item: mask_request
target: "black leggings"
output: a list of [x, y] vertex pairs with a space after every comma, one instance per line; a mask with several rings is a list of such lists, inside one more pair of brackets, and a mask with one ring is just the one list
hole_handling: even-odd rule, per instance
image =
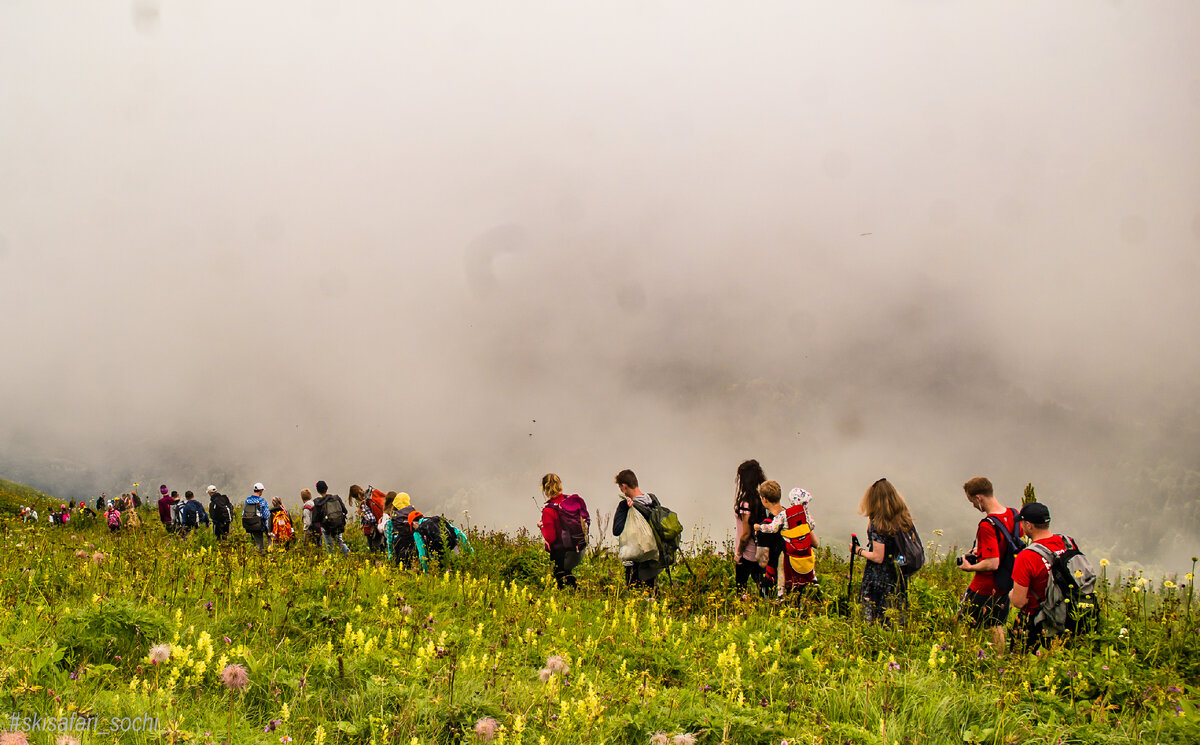
[[746, 589], [748, 582], [753, 579], [756, 588], [761, 584], [764, 570], [756, 561], [739, 558], [735, 566], [735, 581], [737, 588], [742, 590]]

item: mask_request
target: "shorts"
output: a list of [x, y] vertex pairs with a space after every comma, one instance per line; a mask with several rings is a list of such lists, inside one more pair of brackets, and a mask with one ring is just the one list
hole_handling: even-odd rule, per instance
[[1009, 613], [1010, 602], [1007, 594], [1002, 594], [990, 596], [982, 595], [967, 588], [962, 599], [960, 607], [960, 616], [970, 620], [974, 628], [990, 628], [1006, 625]]

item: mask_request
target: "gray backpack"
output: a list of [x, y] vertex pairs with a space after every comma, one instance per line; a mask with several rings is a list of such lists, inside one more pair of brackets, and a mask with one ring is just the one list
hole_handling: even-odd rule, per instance
[[1033, 621], [1046, 633], [1057, 634], [1066, 631], [1077, 634], [1090, 632], [1094, 627], [1098, 612], [1095, 590], [1097, 576], [1091, 563], [1079, 549], [1074, 540], [1066, 536], [1059, 536], [1066, 548], [1060, 552], [1056, 552], [1039, 543], [1031, 543], [1027, 550], [1035, 550], [1049, 571], [1045, 596]]

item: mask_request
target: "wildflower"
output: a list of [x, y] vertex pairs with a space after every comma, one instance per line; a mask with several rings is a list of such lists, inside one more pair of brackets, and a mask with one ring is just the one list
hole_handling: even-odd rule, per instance
[[650, 745], [669, 745], [669, 739], [666, 733], [660, 731], [653, 734], [650, 739]]
[[220, 672], [220, 678], [223, 685], [230, 690], [243, 690], [248, 685], [249, 679], [249, 675], [247, 669], [243, 666], [239, 664], [229, 664]]
[[490, 742], [495, 736], [500, 727], [499, 722], [491, 717], [485, 717], [478, 720], [474, 726], [474, 733], [485, 742]]
[[569, 672], [570, 666], [564, 658], [558, 655], [548, 657], [546, 666], [552, 673], [565, 674]]
[[1162, 586], [1166, 589], [1175, 589], [1176, 587], [1175, 583], [1169, 580], [1165, 580]]
[[283, 722], [280, 720], [271, 720], [264, 728], [264, 733], [272, 732]]
[[80, 557], [84, 557], [88, 556], [87, 551], [81, 549], [76, 551], [75, 552], [75, 556]]
[[941, 537], [943, 534], [943, 530], [939, 529], [935, 529], [933, 532], [937, 537]]
[[326, 737], [326, 732], [323, 725], [318, 725], [314, 732], [313, 741], [315, 745], [323, 745]]
[[170, 659], [172, 651], [170, 644], [160, 644], [151, 648], [149, 655], [151, 662], [156, 665], [164, 663]]
[[544, 683], [549, 681], [553, 675], [552, 671], [548, 668], [544, 668], [539, 671], [539, 679]]
[[1185, 580], [1189, 582], [1193, 581], [1193, 573], [1187, 573], [1185, 576]]
[[400, 610], [405, 615], [411, 615], [414, 609], [409, 605], [405, 604]]
[[227, 636], [223, 636], [223, 641], [227, 644], [231, 644], [232, 642], [231, 638]]
[[281, 737], [280, 738], [279, 742], [284, 743], [289, 743], [293, 741], [293, 740], [294, 739], [289, 736], [285, 735]]
[[55, 741], [55, 745], [80, 745], [80, 741], [72, 736], [66, 735], [59, 735]]
[[1109, 564], [1109, 560], [1103, 557], [1100, 561], [1100, 566], [1103, 567], [1107, 567]]
[[28, 741], [25, 733], [20, 731], [15, 731], [9, 732], [0, 733], [0, 745], [28, 745]]
[[92, 554], [91, 559], [94, 563], [98, 564], [102, 562], [107, 557], [101, 552], [96, 552]]
[[689, 733], [682, 733], [674, 736], [671, 741], [672, 745], [695, 745], [696, 739], [696, 735]]

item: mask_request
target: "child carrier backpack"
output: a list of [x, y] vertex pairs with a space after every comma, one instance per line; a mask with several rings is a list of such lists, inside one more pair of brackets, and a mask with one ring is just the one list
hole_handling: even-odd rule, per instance
[[1091, 563], [1079, 549], [1074, 540], [1066, 536], [1059, 536], [1066, 548], [1060, 552], [1056, 552], [1039, 543], [1032, 543], [1028, 548], [1037, 552], [1047, 567], [1049, 574], [1046, 587], [1046, 594], [1033, 621], [1045, 632], [1052, 634], [1068, 631], [1075, 634], [1086, 633], [1094, 629], [1098, 613], [1097, 599], [1095, 594], [1096, 574]]
[[[990, 523], [996, 531], [998, 543], [1000, 547], [1000, 564], [993, 574], [993, 580], [998, 590], [1005, 595], [1013, 588], [1012, 572], [1016, 555], [1026, 547], [1026, 543], [1016, 534], [1009, 531], [1003, 521], [993, 515], [987, 515], [984, 520]], [[1014, 525], [1020, 525], [1019, 515], [1015, 509], [1009, 507], [1008, 512], [1013, 515]]]
[[434, 554], [441, 556], [446, 552], [455, 549], [458, 543], [458, 536], [451, 523], [442, 516], [434, 516], [421, 519], [415, 530], [421, 535], [427, 555]]
[[422, 517], [422, 513], [410, 506], [397, 510], [389, 522], [389, 528], [391, 547], [394, 562], [398, 564], [407, 563], [416, 557], [416, 547], [413, 535], [415, 529], [413, 524]]
[[652, 501], [650, 508], [637, 507], [643, 513], [653, 530], [659, 546], [659, 564], [664, 567], [670, 567], [675, 563], [677, 554], [680, 549], [681, 537], [683, 528], [677, 513], [662, 505], [654, 494], [648, 494]]
[[345, 516], [340, 499], [337, 495], [326, 495], [317, 506], [316, 515], [322, 528], [329, 533], [338, 533], [343, 531], [345, 527]]
[[275, 541], [285, 543], [291, 541], [295, 537], [295, 532], [289, 515], [286, 510], [281, 509], [275, 512], [272, 516], [272, 537]]
[[564, 496], [561, 502], [552, 502], [547, 505], [556, 511], [557, 518], [558, 534], [550, 547], [553, 550], [567, 550], [581, 551], [587, 546], [589, 515], [585, 501], [577, 495]]
[[245, 531], [249, 533], [260, 533], [265, 532], [266, 527], [262, 517], [258, 510], [258, 504], [252, 504], [247, 501], [243, 508], [242, 517], [242, 526]]
[[121, 524], [121, 519], [120, 512], [114, 509], [107, 512], [107, 523], [110, 528], [118, 527], [119, 528]]

